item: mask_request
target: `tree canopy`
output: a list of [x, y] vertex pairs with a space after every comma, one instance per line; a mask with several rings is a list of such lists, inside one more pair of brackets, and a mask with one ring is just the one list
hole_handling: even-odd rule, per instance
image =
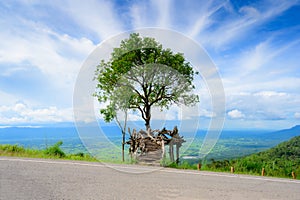
[[154, 106], [160, 107], [160, 110], [167, 109], [173, 104], [183, 104], [188, 106], [196, 104], [199, 100], [198, 95], [192, 93], [195, 87], [193, 84], [194, 75], [197, 74], [193, 69], [190, 63], [186, 61], [182, 53], [173, 53], [170, 48], [165, 49], [154, 38], [146, 37], [142, 37], [137, 33], [132, 33], [128, 39], [122, 40], [119, 47], [113, 49], [110, 60], [106, 61], [102, 60], [96, 69], [95, 76], [97, 83], [95, 95], [100, 103], [105, 103], [106, 107], [100, 110], [106, 122], [113, 120], [117, 115], [117, 111], [126, 111], [130, 110], [139, 111], [145, 123], [146, 129], [150, 128], [151, 112], [151, 108]]

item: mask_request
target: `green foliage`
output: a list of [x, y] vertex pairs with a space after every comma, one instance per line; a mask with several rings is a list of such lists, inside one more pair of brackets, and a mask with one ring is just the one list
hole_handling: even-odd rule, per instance
[[85, 154], [81, 152], [74, 154], [74, 156], [83, 157], [85, 156]]
[[45, 149], [45, 154], [51, 156], [59, 157], [61, 158], [66, 156], [64, 152], [62, 151], [60, 147], [63, 143], [62, 141], [58, 141], [57, 143], [52, 146], [49, 147]]
[[80, 152], [79, 153], [67, 155], [66, 153], [66, 156], [63, 158], [74, 160], [90, 161], [97, 161], [97, 160], [88, 154], [87, 154]]
[[216, 161], [213, 159], [211, 159], [211, 162], [207, 163], [206, 166], [208, 169], [216, 170], [222, 168], [222, 171], [230, 171], [231, 163], [231, 162], [227, 160], [221, 161]]
[[24, 157], [43, 158], [59, 158], [75, 160], [94, 161], [99, 161], [88, 154], [86, 154], [81, 152], [74, 154], [65, 154], [60, 148], [61, 144], [62, 146], [62, 141], [60, 141], [55, 144], [43, 150], [32, 149], [21, 147], [23, 146], [16, 145], [12, 145], [6, 144], [0, 145], [0, 156], [13, 156]]
[[275, 147], [268, 150], [247, 156], [239, 159], [235, 159], [230, 161], [213, 161], [207, 165], [208, 169], [212, 170], [223, 171], [230, 171], [230, 167], [233, 166], [236, 172], [241, 173], [246, 173], [251, 174], [260, 175], [263, 167], [265, 170], [265, 175], [269, 176], [286, 177], [291, 177], [291, 173], [294, 171], [300, 177], [300, 136], [297, 136], [286, 142], [281, 143]]
[[132, 33], [128, 39], [121, 41], [120, 47], [113, 50], [110, 61], [105, 62], [103, 59], [97, 67], [95, 74], [95, 78], [98, 82], [97, 87], [97, 91], [94, 95], [98, 98], [98, 101], [107, 103], [107, 107], [99, 111], [104, 116], [104, 120], [108, 122], [115, 118], [117, 111], [125, 111], [129, 109], [140, 112], [147, 126], [149, 125], [151, 117], [151, 106], [157, 106], [163, 109], [168, 109], [173, 103], [177, 104], [181, 103], [187, 105], [193, 105], [199, 101], [199, 97], [191, 93], [194, 88], [193, 82], [194, 73], [193, 69], [189, 63], [185, 61], [183, 54], [179, 53], [174, 53], [169, 49], [163, 49], [161, 44], [157, 43], [154, 38], [145, 37], [145, 38], [140, 37], [138, 33]]
[[197, 168], [197, 164], [192, 164], [186, 161], [180, 162], [178, 164], [175, 162], [165, 161], [163, 166], [172, 168], [183, 169], [191, 169], [196, 170]]
[[4, 152], [18, 153], [23, 152], [25, 151], [24, 147], [19, 146], [15, 144], [16, 145], [10, 145], [4, 144], [6, 145], [1, 145], [0, 148], [1, 151]]
[[15, 145], [3, 144], [4, 145], [0, 145], [0, 155], [9, 156], [17, 156], [28, 155], [30, 157], [37, 157], [34, 155], [38, 155], [41, 156], [42, 154], [37, 150], [31, 149], [27, 149], [22, 146], [20, 146], [16, 144]]

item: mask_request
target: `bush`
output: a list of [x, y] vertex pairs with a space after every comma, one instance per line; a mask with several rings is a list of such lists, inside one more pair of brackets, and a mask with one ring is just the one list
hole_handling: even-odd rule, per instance
[[80, 152], [73, 155], [80, 157], [85, 157], [85, 154], [82, 152]]
[[60, 147], [63, 143], [64, 142], [60, 141], [58, 142], [52, 146], [49, 147], [45, 149], [45, 153], [46, 155], [53, 156], [61, 158], [66, 156], [66, 154], [62, 151]]
[[6, 145], [1, 145], [1, 150], [5, 152], [16, 153], [23, 152], [25, 151], [24, 147], [20, 146], [16, 145], [18, 144], [12, 145], [8, 145], [8, 144]]

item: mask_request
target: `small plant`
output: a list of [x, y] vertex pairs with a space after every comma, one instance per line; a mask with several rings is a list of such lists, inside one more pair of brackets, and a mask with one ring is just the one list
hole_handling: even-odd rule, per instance
[[60, 141], [58, 142], [52, 146], [49, 147], [45, 149], [45, 153], [46, 155], [53, 156], [61, 158], [66, 156], [66, 154], [62, 151], [60, 147], [63, 143], [64, 142]]
[[84, 157], [86, 155], [82, 152], [80, 152], [73, 155], [80, 157]]

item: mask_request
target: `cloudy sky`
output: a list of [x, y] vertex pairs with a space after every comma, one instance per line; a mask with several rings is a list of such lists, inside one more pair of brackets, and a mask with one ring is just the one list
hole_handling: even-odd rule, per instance
[[[27, 0], [2, 0], [0, 4], [0, 126], [14, 125], [52, 124], [59, 122], [73, 122], [73, 109], [72, 104], [75, 81], [81, 67], [85, 60], [98, 44], [114, 35], [130, 30], [148, 27], [164, 28], [180, 32], [202, 45], [217, 67], [223, 82], [226, 98], [226, 115], [225, 128], [231, 129], [242, 128], [255, 128], [274, 129], [287, 128], [300, 123], [300, 0], [261, 0], [257, 1], [245, 0], [196, 0], [192, 1], [160, 0], [141, 1], [135, 0], [120, 1], [92, 0], [83, 1], [71, 0], [53, 0], [49, 1]], [[208, 111], [203, 108], [203, 112]], [[202, 117], [207, 116], [202, 113]]]

